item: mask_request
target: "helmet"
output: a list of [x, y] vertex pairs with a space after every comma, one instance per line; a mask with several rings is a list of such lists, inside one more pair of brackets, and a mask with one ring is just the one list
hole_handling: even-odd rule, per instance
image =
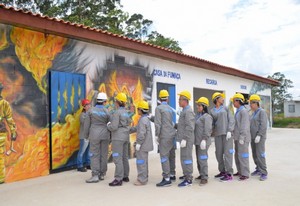
[[191, 99], [191, 95], [189, 91], [185, 90], [181, 92], [177, 95], [183, 96], [189, 100]]
[[209, 100], [205, 97], [201, 97], [195, 102], [198, 103], [202, 104], [208, 107], [209, 105]]
[[81, 103], [83, 107], [84, 106], [90, 104], [90, 101], [87, 99], [83, 99]]
[[243, 103], [245, 101], [244, 97], [241, 93], [237, 93], [232, 97], [232, 101], [233, 100], [237, 99], [242, 101]]
[[255, 94], [254, 94], [250, 96], [249, 101], [252, 102], [250, 101], [257, 102], [261, 101], [261, 99], [259, 95]]
[[126, 101], [127, 103], [127, 97], [125, 93], [124, 93], [121, 92], [117, 94], [116, 99], [117, 101], [125, 103]]
[[98, 92], [97, 98], [98, 102], [99, 100], [102, 101], [100, 100], [105, 101], [107, 100], [107, 96], [106, 93], [100, 92], [99, 94]]
[[159, 93], [159, 98], [164, 98], [169, 97], [169, 94], [167, 90], [161, 90]]
[[138, 108], [144, 110], [149, 110], [149, 106], [148, 102], [144, 101], [140, 101], [138, 104]]
[[225, 98], [225, 97], [224, 93], [216, 92], [212, 95], [212, 98], [213, 102], [216, 98], [220, 97]]

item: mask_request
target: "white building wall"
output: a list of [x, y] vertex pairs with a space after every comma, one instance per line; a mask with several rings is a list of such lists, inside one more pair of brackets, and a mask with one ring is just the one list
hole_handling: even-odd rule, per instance
[[[287, 101], [285, 102], [284, 103], [284, 117], [300, 117], [300, 101]], [[295, 107], [295, 112], [290, 112], [289, 109], [289, 105], [294, 105]]]

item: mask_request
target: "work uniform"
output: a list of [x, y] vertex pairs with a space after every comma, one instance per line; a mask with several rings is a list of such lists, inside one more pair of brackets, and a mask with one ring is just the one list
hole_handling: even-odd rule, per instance
[[221, 105], [218, 109], [215, 107], [211, 110], [211, 114], [213, 118], [213, 132], [212, 136], [214, 136], [215, 143], [215, 147], [216, 151], [215, 152], [216, 158], [218, 162], [218, 168], [219, 172], [227, 173], [232, 175], [233, 173], [233, 152], [234, 154], [233, 145], [233, 138], [226, 140], [226, 136], [228, 132], [232, 132], [234, 128], [235, 123], [234, 118], [230, 111], [229, 111], [227, 107]]
[[162, 176], [166, 179], [170, 177], [170, 175], [175, 175], [175, 147], [176, 141], [175, 143], [176, 131], [173, 122], [173, 116], [175, 115], [173, 109], [166, 103], [168, 102], [163, 102], [158, 106], [156, 107], [155, 112], [154, 125], [155, 123], [155, 135], [159, 138], [158, 142], [160, 142], [158, 146], [160, 155], [161, 163], [163, 172]]
[[16, 134], [16, 125], [12, 117], [12, 111], [10, 106], [9, 103], [0, 96], [0, 183], [3, 183], [5, 179], [5, 142], [8, 135], [8, 131], [5, 125], [6, 122], [11, 134]]
[[[203, 114], [198, 114], [196, 118], [195, 129], [195, 142], [196, 152], [197, 162], [199, 166], [198, 170], [199, 170], [200, 175], [201, 179], [208, 179], [208, 162], [207, 164], [208, 156], [208, 150], [211, 144], [211, 140], [212, 126], [213, 119], [211, 115], [207, 113]], [[201, 141], [203, 140], [207, 141], [206, 142], [206, 147], [203, 151], [200, 147]]]
[[[238, 173], [242, 175], [243, 176], [249, 177], [249, 144], [251, 140], [250, 129], [250, 117], [248, 112], [245, 106], [240, 106], [237, 110], [235, 114], [235, 125], [233, 133], [233, 136], [235, 144], [235, 160]], [[239, 140], [243, 140], [245, 144], [240, 144]]]
[[192, 153], [194, 141], [195, 117], [195, 115], [190, 105], [187, 105], [182, 111], [180, 114], [177, 127], [177, 141], [181, 142], [182, 140], [186, 140], [186, 147], [181, 147], [180, 152], [180, 156], [181, 164], [186, 181], [187, 180], [192, 181], [193, 177], [192, 175], [193, 171], [193, 160]]
[[[265, 110], [261, 108], [259, 108], [255, 111], [254, 111], [251, 117], [250, 123], [251, 141], [252, 155], [256, 166], [256, 170], [257, 170], [263, 174], [266, 175], [268, 174], [267, 169], [265, 155], [265, 147], [267, 128], [267, 124], [268, 120], [267, 119], [267, 115]], [[256, 136], [260, 136], [261, 137], [259, 142], [257, 143], [254, 142]]]
[[84, 164], [83, 166], [84, 160], [88, 166], [89, 165], [90, 165], [89, 147], [89, 142], [87, 141], [85, 141], [84, 132], [84, 124], [87, 117], [87, 112], [83, 111], [82, 112], [80, 115], [80, 130], [79, 132], [80, 146], [77, 157], [77, 167], [79, 168], [83, 168]]
[[110, 119], [110, 115], [108, 110], [102, 105], [97, 105], [91, 108], [87, 113], [87, 117], [85, 121], [84, 128], [84, 138], [89, 139], [90, 145], [91, 167], [92, 172], [92, 176], [105, 176], [107, 171], [108, 150], [110, 138], [110, 133], [107, 128], [107, 124]]
[[140, 150], [136, 152], [136, 161], [138, 177], [137, 176], [138, 181], [144, 184], [148, 182], [148, 153], [153, 150], [153, 142], [151, 124], [147, 114], [146, 114], [140, 117], [138, 124], [134, 129], [137, 133], [136, 140], [136, 144], [137, 144], [141, 145]]
[[131, 121], [130, 115], [129, 115], [127, 110], [123, 107], [119, 107], [114, 113], [111, 118], [111, 122], [107, 127], [110, 132], [111, 130], [112, 146], [112, 154], [113, 160], [116, 166], [114, 175], [116, 180], [120, 181], [124, 178], [128, 177], [129, 175], [128, 149], [129, 145], [129, 133]]

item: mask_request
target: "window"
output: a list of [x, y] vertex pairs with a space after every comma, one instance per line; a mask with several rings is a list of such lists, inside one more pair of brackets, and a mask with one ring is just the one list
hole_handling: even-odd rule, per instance
[[295, 113], [295, 105], [288, 105], [288, 109], [289, 113]]

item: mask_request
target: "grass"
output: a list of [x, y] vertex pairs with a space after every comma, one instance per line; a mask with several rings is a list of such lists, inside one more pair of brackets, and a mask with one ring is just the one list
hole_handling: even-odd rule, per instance
[[284, 118], [284, 115], [283, 114], [279, 114], [274, 117], [273, 127], [282, 128], [300, 128], [300, 117], [294, 117]]

